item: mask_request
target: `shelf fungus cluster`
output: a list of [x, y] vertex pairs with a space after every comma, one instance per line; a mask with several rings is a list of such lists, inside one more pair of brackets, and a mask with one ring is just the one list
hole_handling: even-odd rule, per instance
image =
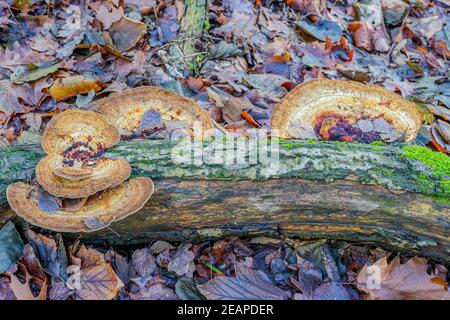
[[43, 135], [42, 146], [47, 155], [35, 166], [36, 182], [31, 183], [19, 182], [11, 184], [7, 190], [7, 199], [12, 209], [20, 216], [31, 223], [44, 228], [62, 232], [87, 232], [97, 230], [109, 226], [112, 222], [123, 218], [137, 211], [143, 207], [153, 193], [153, 183], [149, 178], [139, 177], [125, 182], [131, 174], [131, 168], [128, 162], [122, 158], [111, 159], [105, 156], [105, 149], [112, 147], [120, 141], [120, 133], [118, 128], [111, 124], [107, 118], [95, 112], [76, 110], [69, 110], [53, 117], [49, 123]]
[[413, 103], [407, 101], [383, 88], [351, 81], [345, 81], [320, 79], [304, 83], [298, 86], [287, 95], [273, 110], [271, 125], [275, 135], [284, 138], [309, 138], [338, 141], [371, 143], [376, 141], [391, 142], [401, 140], [407, 142], [414, 140], [422, 124], [422, 120], [419, 112]]
[[193, 100], [176, 94], [158, 87], [145, 86], [114, 93], [109, 96], [98, 101], [95, 111], [103, 115], [113, 124], [118, 127], [122, 136], [132, 138], [136, 136], [156, 136], [168, 138], [181, 137], [208, 138], [213, 135], [213, 124], [211, 118], [208, 113]]

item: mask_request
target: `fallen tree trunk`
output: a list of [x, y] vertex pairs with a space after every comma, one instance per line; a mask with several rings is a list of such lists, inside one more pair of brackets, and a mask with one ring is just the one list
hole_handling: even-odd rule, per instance
[[[291, 141], [280, 143], [278, 167], [269, 164], [203, 163], [194, 149], [190, 163], [173, 163], [172, 155], [191, 150], [189, 143], [181, 147], [170, 141], [136, 141], [124, 142], [108, 151], [110, 155], [120, 155], [129, 160], [133, 168], [133, 174], [149, 176], [155, 181], [156, 192], [143, 210], [124, 220], [113, 224], [111, 228], [81, 236], [85, 240], [93, 243], [126, 244], [144, 243], [156, 237], [174, 240], [191, 240], [237, 235], [295, 236], [303, 239], [326, 238], [375, 243], [400, 251], [419, 254], [450, 264], [450, 206], [447, 201], [444, 178], [449, 172], [420, 160], [415, 151], [426, 152], [426, 149], [409, 149], [412, 147]], [[3, 169], [0, 175], [0, 189], [3, 202], [5, 188], [11, 181], [32, 179], [34, 167], [43, 154], [39, 146], [21, 146], [0, 150], [0, 163]], [[14, 216], [10, 210], [4, 210], [0, 215], [0, 221], [5, 221]], [[75, 239], [79, 235], [66, 235]], [[427, 193], [433, 196], [425, 195], [413, 192]], [[401, 192], [387, 189], [401, 189]]]

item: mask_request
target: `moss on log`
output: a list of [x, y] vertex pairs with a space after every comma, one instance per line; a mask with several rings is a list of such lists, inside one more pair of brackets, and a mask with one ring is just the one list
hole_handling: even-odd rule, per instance
[[[131, 162], [134, 175], [150, 176], [155, 182], [156, 192], [144, 209], [102, 231], [82, 235], [83, 240], [93, 243], [106, 243], [110, 245], [141, 244], [155, 238], [174, 240], [194, 240], [232, 235], [261, 235], [298, 237], [303, 239], [324, 238], [376, 243], [385, 247], [412, 254], [420, 254], [450, 265], [450, 208], [447, 185], [450, 168], [448, 158], [424, 148], [411, 146], [386, 146], [303, 141], [281, 141], [278, 152], [279, 158], [278, 171], [270, 163], [242, 164], [231, 163], [225, 164], [198, 161], [198, 154], [192, 153], [192, 163], [173, 163], [172, 154], [189, 154], [189, 144], [187, 140], [181, 145], [163, 140], [135, 140], [121, 143], [108, 151], [111, 156], [122, 156]], [[32, 179], [35, 165], [44, 154], [39, 146], [29, 145], [0, 149], [0, 190], [2, 202], [6, 186], [13, 181]], [[6, 208], [0, 215], [0, 224], [15, 215]], [[65, 235], [75, 240], [79, 234]]]
[[[203, 144], [203, 160], [198, 158], [194, 149], [199, 147], [187, 140], [180, 143], [164, 140], [135, 140], [126, 142], [122, 142], [108, 151], [108, 156], [121, 156], [127, 159], [132, 166], [134, 175], [148, 176], [154, 179], [196, 179], [235, 180], [244, 179], [256, 181], [284, 178], [298, 178], [308, 180], [323, 180], [327, 182], [344, 179], [383, 186], [389, 189], [397, 189], [431, 195], [443, 203], [450, 200], [450, 158], [445, 155], [432, 151], [425, 147], [407, 146], [384, 146], [353, 143], [341, 143], [306, 141], [280, 141], [278, 151], [278, 170], [274, 169], [269, 157], [269, 163], [243, 164], [235, 163], [236, 158], [245, 156], [238, 152], [235, 145], [229, 141], [215, 141], [216, 145], [232, 151], [233, 158], [225, 164], [212, 162], [214, 150], [209, 149], [212, 145], [210, 141]], [[20, 180], [32, 180], [37, 162], [45, 155], [38, 145], [24, 145], [0, 149], [0, 204], [6, 204], [5, 191], [8, 184]], [[173, 163], [172, 154], [192, 157], [191, 163]], [[252, 146], [248, 145], [247, 156], [252, 152]], [[219, 157], [219, 163], [223, 159]]]

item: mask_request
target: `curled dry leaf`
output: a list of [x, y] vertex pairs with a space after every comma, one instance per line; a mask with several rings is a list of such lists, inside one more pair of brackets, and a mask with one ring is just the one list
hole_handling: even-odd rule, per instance
[[[39, 261], [35, 254], [33, 248], [29, 243], [24, 246], [22, 258], [15, 273], [11, 275], [10, 283], [10, 287], [14, 294], [17, 300], [46, 300], [47, 295], [48, 281]], [[19, 273], [20, 277], [23, 281], [19, 280]]]
[[369, 300], [395, 300], [399, 299], [414, 300], [450, 300], [450, 295], [447, 283], [435, 269], [428, 273], [429, 267], [426, 259], [417, 257], [410, 258], [405, 264], [401, 264], [399, 257], [395, 257], [391, 262], [385, 257], [378, 260], [372, 265], [365, 265], [358, 275], [357, 279], [358, 289], [365, 293], [365, 298]]
[[96, 92], [100, 91], [105, 85], [105, 84], [98, 80], [94, 80], [80, 75], [69, 77], [68, 78], [58, 79], [55, 82], [50, 88], [49, 92], [51, 96], [57, 100], [61, 100], [67, 98], [76, 96], [80, 94], [88, 94], [92, 90]]
[[40, 294], [36, 298], [33, 294], [30, 288], [30, 283], [31, 277], [26, 270], [25, 273], [25, 281], [23, 284], [16, 275], [11, 275], [10, 287], [15, 296], [17, 300], [46, 300], [47, 290], [47, 284], [41, 288]]

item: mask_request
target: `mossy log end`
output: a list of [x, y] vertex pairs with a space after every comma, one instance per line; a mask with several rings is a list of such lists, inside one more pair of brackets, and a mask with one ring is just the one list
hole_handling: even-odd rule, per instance
[[[189, 144], [181, 145], [168, 141], [135, 140], [121, 143], [108, 151], [111, 156], [123, 156], [131, 163], [134, 175], [148, 176], [154, 180], [156, 191], [144, 209], [102, 231], [82, 235], [82, 239], [91, 243], [126, 244], [144, 243], [156, 237], [174, 240], [194, 240], [202, 238], [215, 238], [230, 235], [247, 235], [293, 236], [305, 239], [324, 238], [376, 243], [385, 247], [412, 254], [420, 254], [450, 265], [450, 209], [447, 184], [450, 173], [445, 159], [425, 148], [402, 146], [382, 146], [320, 142], [294, 141], [280, 142], [278, 170], [269, 164], [224, 164], [212, 163], [210, 156], [207, 163], [174, 163], [170, 155], [188, 151]], [[32, 179], [35, 165], [44, 154], [40, 147], [29, 145], [0, 149], [0, 190], [3, 203], [6, 185], [14, 181]], [[10, 210], [5, 209], [0, 215], [0, 223], [14, 216]], [[76, 238], [79, 234], [70, 234], [68, 238]]]

